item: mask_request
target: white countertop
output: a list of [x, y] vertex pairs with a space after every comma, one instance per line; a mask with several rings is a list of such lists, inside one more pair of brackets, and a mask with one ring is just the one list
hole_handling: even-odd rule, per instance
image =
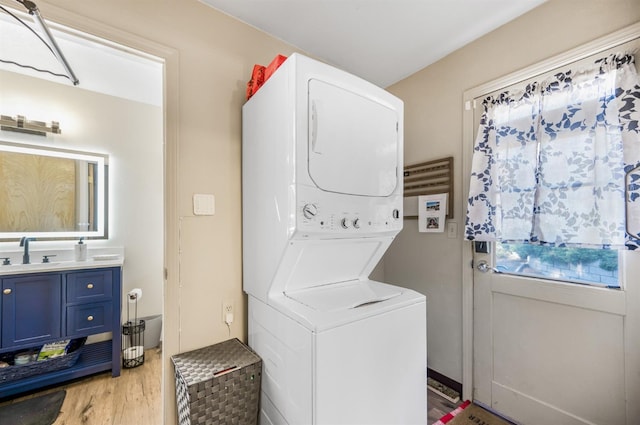
[[[72, 270], [123, 266], [125, 257], [124, 248], [120, 247], [112, 247], [108, 248], [103, 248], [89, 249], [87, 253], [87, 261], [74, 261], [74, 251], [69, 249], [32, 250], [30, 254], [31, 260], [31, 264], [21, 264], [22, 256], [22, 251], [4, 251], [0, 252], [0, 277], [8, 275], [49, 272], [56, 272], [68, 270]], [[11, 265], [2, 265], [2, 258], [9, 257], [11, 261]], [[43, 263], [42, 261], [45, 255], [50, 257], [48, 263]]]
[[50, 272], [84, 269], [111, 267], [119, 267], [123, 265], [124, 261], [124, 257], [116, 257], [103, 260], [99, 260], [89, 259], [85, 261], [64, 261], [58, 262], [52, 261], [48, 263], [16, 264], [0, 266], [0, 276], [35, 273]]

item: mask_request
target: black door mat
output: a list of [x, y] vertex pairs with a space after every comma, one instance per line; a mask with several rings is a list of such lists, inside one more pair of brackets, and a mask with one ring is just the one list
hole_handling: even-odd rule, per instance
[[62, 390], [25, 400], [0, 406], [0, 424], [23, 425], [52, 425], [57, 418], [66, 395], [66, 391]]

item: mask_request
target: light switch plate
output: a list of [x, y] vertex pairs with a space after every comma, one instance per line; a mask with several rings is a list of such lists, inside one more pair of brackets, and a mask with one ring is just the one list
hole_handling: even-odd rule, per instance
[[193, 209], [194, 215], [215, 215], [215, 198], [213, 194], [193, 194]]
[[447, 225], [447, 237], [450, 238], [454, 239], [457, 238], [457, 223], [455, 222], [448, 222]]

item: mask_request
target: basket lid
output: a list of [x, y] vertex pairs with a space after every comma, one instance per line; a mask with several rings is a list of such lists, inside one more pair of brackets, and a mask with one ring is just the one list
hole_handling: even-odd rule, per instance
[[185, 381], [187, 385], [215, 378], [255, 363], [261, 360], [259, 356], [236, 338], [234, 338], [217, 344], [172, 356], [171, 358], [176, 370]]

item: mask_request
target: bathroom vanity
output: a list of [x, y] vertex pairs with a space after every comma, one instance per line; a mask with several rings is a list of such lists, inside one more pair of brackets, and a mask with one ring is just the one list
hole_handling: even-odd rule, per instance
[[64, 369], [6, 382], [0, 376], [0, 398], [35, 389], [100, 372], [111, 370], [113, 378], [119, 376], [121, 368], [121, 302], [122, 260], [96, 261], [7, 266], [0, 266], [1, 301], [0, 306], [0, 353], [38, 350], [43, 344], [60, 340], [87, 337], [111, 332], [111, 339], [104, 340], [109, 334], [102, 336], [102, 341], [85, 344], [75, 365]]

